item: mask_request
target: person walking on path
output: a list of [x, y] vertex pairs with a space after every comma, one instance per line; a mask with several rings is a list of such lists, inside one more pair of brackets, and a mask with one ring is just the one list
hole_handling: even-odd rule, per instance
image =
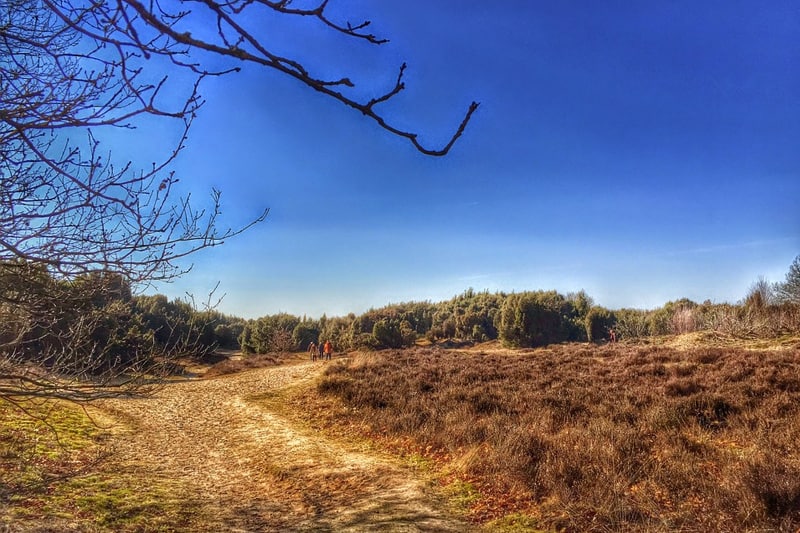
[[317, 346], [319, 360], [322, 360], [323, 358], [323, 344], [321, 341]]
[[316, 361], [317, 359], [318, 350], [316, 344], [312, 341], [309, 345], [308, 352], [309, 350], [311, 361]]
[[327, 339], [324, 345], [324, 352], [325, 360], [329, 360], [331, 359], [332, 349], [332, 345], [330, 341], [328, 340]]

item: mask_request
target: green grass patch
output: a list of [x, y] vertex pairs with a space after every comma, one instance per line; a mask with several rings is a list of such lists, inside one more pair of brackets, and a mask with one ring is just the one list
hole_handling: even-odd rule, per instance
[[535, 518], [519, 513], [513, 513], [492, 521], [486, 524], [486, 530], [496, 533], [547, 533], [554, 530], [542, 529], [540, 523]]
[[449, 483], [445, 487], [445, 493], [450, 503], [457, 509], [462, 512], [467, 511], [473, 504], [479, 500], [481, 496], [478, 490], [471, 483], [457, 479]]
[[431, 459], [419, 453], [413, 452], [407, 455], [405, 459], [408, 465], [415, 470], [426, 473], [430, 473], [432, 470], [434, 465]]
[[0, 403], [0, 527], [12, 524], [23, 529], [47, 527], [53, 530], [130, 531], [172, 531], [183, 528], [197, 519], [197, 506], [185, 497], [184, 491], [171, 480], [148, 478], [114, 470], [106, 455], [109, 451], [105, 444], [109, 433], [96, 423], [82, 408], [68, 403], [52, 402], [26, 402], [24, 411], [8, 403]]
[[11, 404], [0, 402], [0, 498], [9, 498], [9, 491], [17, 495], [28, 490], [41, 490], [53, 478], [61, 477], [84, 462], [102, 440], [104, 434], [82, 409], [70, 404], [59, 402], [25, 402], [23, 410]]
[[112, 531], [171, 531], [187, 527], [191, 521], [197, 518], [197, 508], [192, 505], [187, 505], [186, 500], [166, 482], [150, 479], [145, 482], [137, 477], [123, 474], [112, 475], [102, 473], [84, 477], [74, 478], [57, 490], [47, 508], [52, 513], [71, 511], [73, 516], [89, 518], [94, 524]]

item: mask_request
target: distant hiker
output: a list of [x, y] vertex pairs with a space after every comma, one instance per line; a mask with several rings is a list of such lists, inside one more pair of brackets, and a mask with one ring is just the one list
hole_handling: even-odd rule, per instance
[[609, 328], [609, 342], [614, 343], [616, 342], [616, 334], [614, 329], [613, 328]]
[[321, 342], [317, 347], [318, 352], [318, 356], [321, 361], [323, 358], [323, 345]]
[[311, 361], [316, 361], [317, 359], [318, 350], [316, 344], [312, 341], [309, 346], [308, 350], [311, 358]]
[[326, 340], [325, 344], [324, 345], [324, 355], [326, 360], [330, 360], [331, 359], [332, 349], [332, 345], [329, 340]]

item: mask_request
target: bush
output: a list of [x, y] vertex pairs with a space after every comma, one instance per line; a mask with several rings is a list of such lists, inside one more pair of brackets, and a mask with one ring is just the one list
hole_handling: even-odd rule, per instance
[[503, 305], [501, 313], [500, 332], [500, 338], [504, 345], [514, 347], [527, 347], [542, 346], [566, 340], [564, 330], [561, 312], [561, 306], [567, 302], [561, 296], [554, 292], [543, 292], [510, 294]]
[[770, 518], [777, 519], [792, 518], [797, 519], [800, 514], [800, 468], [790, 464], [782, 457], [772, 454], [767, 454], [766, 456], [751, 459], [745, 478], [745, 482], [756, 498], [763, 506], [764, 511]]
[[399, 324], [394, 320], [386, 319], [382, 319], [374, 324], [372, 335], [378, 346], [384, 348], [399, 348], [403, 346], [403, 336]]
[[648, 318], [648, 312], [643, 310], [635, 309], [622, 309], [614, 312], [616, 323], [615, 328], [619, 338], [635, 339], [648, 336], [649, 335]]
[[589, 342], [597, 342], [608, 338], [608, 332], [615, 326], [615, 318], [612, 312], [602, 307], [594, 306], [587, 314], [585, 318], [585, 325], [587, 338]]
[[372, 334], [366, 333], [361, 333], [353, 338], [353, 348], [363, 350], [372, 350], [377, 349], [380, 347], [378, 342]]

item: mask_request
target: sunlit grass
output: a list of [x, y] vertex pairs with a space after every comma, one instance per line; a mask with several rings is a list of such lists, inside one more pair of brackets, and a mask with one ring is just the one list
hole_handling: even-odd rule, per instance
[[28, 401], [23, 404], [25, 411], [7, 403], [0, 403], [0, 524], [12, 524], [20, 528], [43, 528], [49, 530], [128, 531], [174, 531], [175, 527], [196, 519], [197, 509], [185, 500], [178, 486], [170, 480], [147, 478], [112, 467], [108, 454], [114, 452], [106, 446], [109, 433], [98, 420], [89, 416], [82, 408], [69, 403]]

